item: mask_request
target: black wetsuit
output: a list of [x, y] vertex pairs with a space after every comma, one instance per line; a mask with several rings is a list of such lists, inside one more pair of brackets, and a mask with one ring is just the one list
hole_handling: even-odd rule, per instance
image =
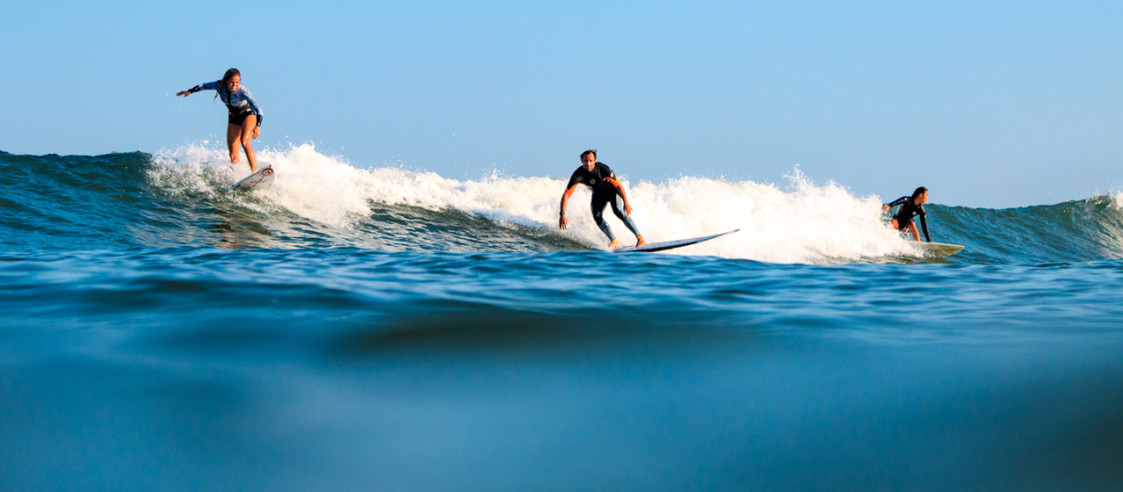
[[611, 239], [616, 239], [608, 225], [603, 218], [603, 211], [606, 205], [610, 204], [615, 215], [636, 235], [640, 235], [637, 228], [631, 218], [622, 211], [616, 199], [619, 193], [617, 187], [609, 180], [617, 180], [614, 172], [605, 164], [597, 162], [592, 171], [588, 171], [584, 165], [580, 166], [572, 175], [566, 187], [567, 190], [579, 183], [589, 186], [592, 190], [591, 210], [595, 222], [602, 231]]
[[917, 205], [911, 196], [904, 196], [888, 204], [889, 208], [899, 205], [901, 206], [893, 217], [897, 222], [899, 230], [904, 230], [909, 224], [913, 222], [913, 217], [919, 216], [923, 232], [927, 242], [932, 242], [929, 233], [926, 223], [926, 212], [922, 204]]
[[615, 174], [608, 166], [600, 162], [596, 162], [593, 171], [588, 171], [585, 165], [578, 167], [571, 176], [566, 188], [567, 189], [571, 188], [574, 184], [580, 183], [588, 186], [592, 189], [594, 197], [598, 195], [612, 195], [617, 193], [616, 186], [607, 180], [610, 178], [615, 179]]

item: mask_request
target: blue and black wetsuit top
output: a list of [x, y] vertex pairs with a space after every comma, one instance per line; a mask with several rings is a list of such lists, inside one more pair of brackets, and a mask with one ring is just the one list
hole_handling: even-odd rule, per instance
[[235, 124], [240, 124], [249, 114], [253, 114], [257, 116], [257, 126], [261, 126], [263, 114], [260, 108], [250, 91], [243, 86], [240, 86], [232, 92], [226, 90], [221, 81], [214, 81], [195, 86], [189, 91], [193, 93], [202, 90], [216, 90], [219, 96], [228, 109], [230, 118], [230, 123]]
[[611, 197], [617, 193], [617, 189], [615, 184], [616, 176], [609, 166], [597, 161], [592, 171], [588, 171], [584, 165], [580, 166], [572, 175], [566, 187], [568, 189], [579, 183], [589, 186], [592, 189], [594, 198], [598, 198]]
[[929, 233], [926, 223], [926, 211], [922, 204], [916, 204], [911, 196], [904, 196], [888, 204], [891, 207], [901, 205], [893, 218], [897, 220], [899, 230], [902, 230], [910, 224], [915, 216], [919, 216], [923, 232], [927, 242], [932, 242]]

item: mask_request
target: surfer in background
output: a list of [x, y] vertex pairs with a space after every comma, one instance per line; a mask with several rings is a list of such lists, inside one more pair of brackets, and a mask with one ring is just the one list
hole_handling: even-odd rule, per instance
[[[632, 210], [623, 186], [614, 173], [607, 165], [596, 161], [596, 150], [587, 150], [580, 155], [582, 164], [572, 175], [561, 200], [559, 225], [562, 230], [566, 229], [568, 224], [565, 212], [569, 199], [578, 185], [583, 184], [592, 189], [591, 211], [596, 224], [610, 240], [609, 249], [619, 248], [619, 243], [603, 216], [604, 207], [610, 203], [614, 213], [637, 238], [637, 247], [647, 243], [630, 217]], [[617, 196], [623, 200], [623, 211], [621, 211]]]
[[225, 72], [222, 80], [197, 85], [185, 91], [179, 92], [175, 95], [185, 97], [201, 90], [217, 90], [217, 95], [227, 107], [229, 112], [227, 134], [227, 140], [231, 163], [235, 164], [239, 163], [239, 150], [237, 145], [240, 141], [249, 162], [251, 173], [257, 172], [256, 158], [250, 140], [259, 138], [262, 119], [262, 112], [256, 101], [248, 89], [241, 85], [240, 72], [234, 67]]
[[923, 205], [928, 199], [928, 190], [924, 187], [918, 187], [911, 196], [905, 196], [887, 204], [883, 204], [883, 211], [888, 211], [893, 207], [899, 205], [901, 206], [893, 217], [890, 224], [895, 230], [911, 232], [915, 241], [920, 241], [919, 234], [913, 217], [918, 216], [927, 242], [932, 242], [929, 233], [926, 223], [926, 212]]

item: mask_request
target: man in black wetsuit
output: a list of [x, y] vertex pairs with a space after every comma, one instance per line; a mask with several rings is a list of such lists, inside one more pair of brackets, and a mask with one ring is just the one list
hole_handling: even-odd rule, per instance
[[[587, 150], [581, 154], [582, 165], [572, 175], [561, 200], [559, 225], [562, 230], [566, 229], [568, 224], [565, 212], [569, 199], [578, 185], [583, 184], [592, 188], [591, 207], [594, 221], [611, 242], [608, 248], [613, 249], [618, 247], [619, 243], [603, 217], [603, 211], [606, 205], [611, 205], [613, 212], [637, 238], [637, 246], [643, 246], [646, 242], [630, 217], [632, 210], [623, 186], [616, 177], [613, 171], [606, 165], [596, 161], [596, 150]], [[623, 200], [623, 212], [618, 203], [617, 196]]]
[[924, 187], [918, 187], [911, 196], [905, 196], [887, 204], [883, 204], [883, 211], [889, 211], [893, 206], [901, 205], [891, 221], [892, 227], [896, 230], [910, 231], [915, 241], [920, 241], [916, 225], [913, 221], [913, 217], [919, 216], [922, 228], [927, 242], [932, 242], [929, 233], [926, 223], [926, 212], [923, 205], [928, 200], [928, 190]]

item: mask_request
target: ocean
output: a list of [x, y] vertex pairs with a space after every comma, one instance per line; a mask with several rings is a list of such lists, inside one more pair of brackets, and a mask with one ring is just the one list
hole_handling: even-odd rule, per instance
[[[466, 181], [396, 168], [364, 169], [304, 145], [257, 155], [278, 172], [273, 188], [246, 193], [228, 189], [247, 169], [230, 167], [223, 150], [194, 145], [160, 152], [78, 156], [0, 154], [0, 483], [11, 490], [1120, 490], [1123, 479], [1123, 195], [1105, 195], [1046, 205], [996, 210], [942, 205], [933, 189], [928, 222], [934, 240], [967, 246], [949, 258], [928, 257], [886, 227], [880, 204], [898, 196], [856, 196], [843, 186], [793, 171], [784, 185], [685, 176], [658, 183], [627, 182], [637, 226], [653, 242], [741, 229], [736, 234], [661, 254], [612, 254], [587, 212], [588, 192], [580, 189], [569, 203], [570, 229], [557, 229], [557, 206], [570, 168], [548, 177], [491, 176]], [[632, 238], [616, 217], [605, 216], [624, 243]]]

